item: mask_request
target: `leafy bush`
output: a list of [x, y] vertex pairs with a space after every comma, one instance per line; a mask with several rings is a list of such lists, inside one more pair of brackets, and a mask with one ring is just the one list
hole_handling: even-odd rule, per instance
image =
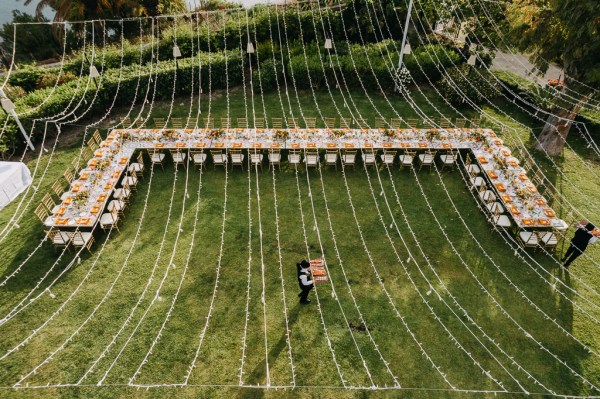
[[443, 68], [449, 69], [453, 64], [460, 64], [461, 58], [457, 52], [444, 46], [437, 44], [432, 45], [427, 45], [417, 48], [410, 54], [404, 57], [403, 62], [407, 69], [410, 71], [415, 83], [419, 84], [428, 82], [428, 77], [431, 82], [435, 82], [441, 79]]
[[491, 99], [498, 95], [500, 87], [490, 72], [484, 69], [477, 69], [466, 64], [450, 69], [447, 74], [440, 82], [440, 89], [445, 98], [455, 105], [459, 105], [463, 103], [467, 102], [466, 97], [477, 104], [482, 103], [486, 98]]

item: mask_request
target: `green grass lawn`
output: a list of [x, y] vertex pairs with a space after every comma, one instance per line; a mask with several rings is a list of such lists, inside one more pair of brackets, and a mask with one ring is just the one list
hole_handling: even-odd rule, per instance
[[[60, 255], [46, 242], [28, 258], [43, 238], [43, 228], [33, 214], [33, 207], [79, 151], [80, 142], [43, 157], [41, 167], [51, 162], [32, 203], [0, 246], [2, 280], [26, 262], [0, 291], [0, 315], [5, 316], [22, 301], [25, 308], [1, 326], [0, 358], [53, 316], [24, 346], [0, 361], [0, 386], [9, 388], [55, 351], [53, 357], [22, 383], [36, 386], [77, 383], [85, 375], [79, 387], [0, 391], [1, 397], [300, 397], [497, 397], [492, 393], [465, 393], [469, 390], [599, 395], [577, 375], [600, 386], [600, 360], [581, 343], [600, 354], [597, 267], [580, 257], [571, 276], [561, 271], [554, 259], [538, 252], [528, 264], [489, 226], [456, 170], [438, 173], [376, 170], [323, 168], [322, 172], [284, 169], [273, 174], [266, 168], [257, 174], [237, 169], [225, 176], [223, 169], [175, 171], [170, 164], [146, 174], [117, 233], [97, 234], [93, 253], [84, 255], [46, 291], [47, 286], [74, 260], [73, 252], [65, 254], [36, 290], [30, 293]], [[599, 196], [597, 161], [576, 136], [560, 161], [561, 174], [539, 155], [539, 161], [570, 201], [594, 220], [600, 220], [599, 208], [589, 200]], [[320, 257], [324, 251], [332, 283], [319, 285], [309, 306], [299, 305], [295, 265], [300, 259]], [[140, 384], [182, 384], [194, 357], [196, 366], [189, 375], [188, 387], [155, 387], [148, 390], [126, 386], [148, 353], [160, 330], [161, 334], [134, 382]], [[337, 115], [328, 94], [317, 93], [317, 102], [324, 116]], [[281, 116], [278, 96], [265, 95], [267, 117]], [[244, 116], [242, 94], [231, 94], [231, 117]], [[0, 212], [0, 229], [4, 228], [17, 209], [18, 200]], [[311, 95], [304, 95], [301, 104], [306, 116], [319, 116]], [[226, 116], [223, 95], [212, 103], [214, 118]], [[386, 117], [395, 116], [381, 97], [373, 96], [374, 105]], [[369, 100], [355, 94], [364, 115], [374, 116]], [[177, 99], [174, 116], [186, 116], [186, 99]], [[398, 381], [404, 390], [369, 391], [368, 386], [391, 387]], [[166, 116], [169, 105], [156, 103], [154, 116]], [[600, 249], [592, 246], [586, 253], [598, 261]], [[271, 385], [288, 388], [263, 389], [268, 377]], [[524, 123], [532, 122], [503, 105]], [[452, 116], [450, 110], [436, 103], [437, 107]], [[239, 388], [241, 369], [243, 384], [253, 387]], [[343, 390], [344, 385], [363, 389]], [[530, 145], [526, 131], [521, 138]], [[78, 329], [72, 340], [65, 342]]]

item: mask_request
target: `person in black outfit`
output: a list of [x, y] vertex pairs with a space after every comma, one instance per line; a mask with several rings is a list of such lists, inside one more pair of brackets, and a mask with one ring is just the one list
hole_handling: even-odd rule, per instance
[[300, 303], [304, 304], [308, 304], [311, 302], [308, 298], [308, 294], [314, 286], [313, 281], [309, 279], [310, 275], [310, 263], [306, 260], [301, 260], [303, 261], [297, 264], [298, 283], [302, 291], [298, 295], [300, 298]]
[[584, 252], [593, 236], [591, 232], [596, 228], [592, 223], [588, 223], [584, 226], [580, 226], [576, 231], [574, 236], [571, 241], [570, 246], [562, 260], [564, 263], [564, 267], [568, 268], [571, 263]]

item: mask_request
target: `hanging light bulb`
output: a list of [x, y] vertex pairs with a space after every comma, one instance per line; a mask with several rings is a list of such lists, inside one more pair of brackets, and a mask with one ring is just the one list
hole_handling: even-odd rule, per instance
[[332, 49], [332, 40], [330, 38], [326, 38], [324, 46], [326, 50], [327, 48], [328, 50]]
[[471, 66], [475, 66], [476, 64], [476, 56], [473, 54], [472, 54], [467, 61], [467, 64]]
[[179, 48], [177, 44], [175, 42], [173, 49], [173, 57], [175, 58], [179, 58], [181, 57], [181, 53]]
[[100, 73], [99, 72], [95, 66], [96, 65], [91, 65], [89, 69], [89, 75], [91, 78], [95, 78], [100, 77]]
[[247, 53], [249, 54], [253, 54], [255, 51], [253, 43], [249, 41], [247, 44]]
[[405, 55], [407, 54], [411, 54], [412, 50], [410, 44], [407, 42], [404, 47], [404, 51], [403, 51]]

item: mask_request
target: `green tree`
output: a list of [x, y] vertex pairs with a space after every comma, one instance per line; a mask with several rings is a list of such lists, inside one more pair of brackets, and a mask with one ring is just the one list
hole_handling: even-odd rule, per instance
[[537, 139], [535, 149], [546, 151], [551, 156], [560, 154], [568, 135], [572, 122], [579, 112], [584, 102], [588, 100], [592, 94], [589, 88], [577, 82], [582, 82], [592, 86], [598, 87], [600, 83], [600, 31], [600, 2], [596, 0], [514, 0], [507, 8], [507, 15], [510, 31], [510, 37], [520, 50], [531, 55], [532, 62], [543, 71], [547, 70], [549, 62], [555, 62], [563, 67], [565, 75], [564, 86], [583, 94], [576, 104], [559, 94], [551, 114], [547, 119], [544, 127]]
[[[50, 26], [44, 24], [22, 25], [17, 27], [16, 36], [14, 30], [16, 26], [12, 23], [28, 23], [37, 21], [34, 16], [15, 10], [13, 12], [13, 21], [10, 23], [3, 24], [0, 30], [0, 49], [2, 56], [2, 61], [6, 66], [10, 65], [13, 52], [13, 46], [16, 46], [15, 57], [15, 62], [28, 62], [45, 60], [58, 57], [62, 51], [60, 44], [51, 34]], [[42, 21], [48, 21], [42, 15]]]

